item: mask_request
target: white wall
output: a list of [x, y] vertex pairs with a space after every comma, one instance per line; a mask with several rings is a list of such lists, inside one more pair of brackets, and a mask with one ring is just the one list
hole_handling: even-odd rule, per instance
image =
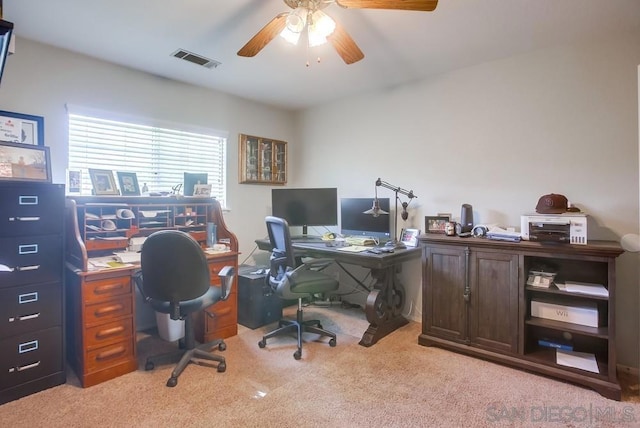
[[[0, 87], [0, 109], [45, 117], [45, 144], [51, 148], [53, 181], [64, 184], [67, 164], [68, 138], [66, 103], [137, 117], [157, 119], [161, 122], [174, 122], [229, 132], [228, 149], [228, 202], [231, 212], [225, 215], [226, 224], [238, 237], [241, 252], [247, 256], [255, 246], [254, 239], [267, 236], [263, 218], [270, 213], [270, 194], [268, 186], [238, 185], [238, 133], [244, 133], [288, 141], [291, 153], [296, 154], [293, 113], [225, 94], [165, 79], [23, 39], [17, 38], [16, 53], [9, 57]], [[211, 79], [215, 78], [215, 70], [211, 70]]]
[[[304, 148], [293, 161], [304, 174], [298, 177], [301, 184], [337, 185], [342, 197], [372, 196], [376, 177], [407, 189], [413, 189], [419, 198], [410, 205], [411, 216], [407, 225], [424, 229], [424, 216], [446, 211], [459, 217], [462, 202], [473, 204], [475, 223], [498, 223], [504, 226], [519, 226], [520, 214], [534, 211], [538, 198], [547, 193], [561, 193], [591, 216], [589, 239], [617, 239], [627, 233], [638, 233], [639, 204], [637, 67], [640, 62], [640, 36], [636, 34], [599, 44], [558, 47], [463, 69], [412, 84], [350, 98], [301, 113], [298, 123], [299, 140], [304, 142]], [[617, 333], [620, 364], [638, 367], [638, 253], [622, 255], [618, 260]], [[411, 316], [418, 318], [421, 298], [419, 262], [406, 264], [403, 281], [414, 310]], [[393, 197], [392, 192], [380, 188], [378, 194]]]

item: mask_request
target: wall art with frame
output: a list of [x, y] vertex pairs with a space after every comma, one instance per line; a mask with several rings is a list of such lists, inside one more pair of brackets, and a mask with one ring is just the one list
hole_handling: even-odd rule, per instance
[[119, 180], [120, 191], [123, 196], [140, 196], [140, 190], [139, 185], [137, 179], [137, 174], [134, 172], [117, 172], [118, 182]]
[[0, 141], [5, 141], [33, 145], [44, 146], [44, 118], [40, 116], [36, 116], [6, 111], [0, 111]]
[[8, 142], [0, 142], [0, 179], [5, 180], [32, 181], [51, 182], [51, 169], [49, 147], [43, 146], [25, 145], [27, 144]]
[[426, 233], [439, 233], [444, 234], [446, 225], [450, 220], [450, 216], [425, 216], [425, 229]]
[[92, 182], [93, 190], [95, 195], [119, 195], [119, 192], [116, 186], [112, 170], [94, 169], [89, 169], [89, 174]]

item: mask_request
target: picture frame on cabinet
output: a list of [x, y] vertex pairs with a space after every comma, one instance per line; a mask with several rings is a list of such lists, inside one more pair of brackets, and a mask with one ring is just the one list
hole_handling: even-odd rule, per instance
[[95, 195], [119, 195], [119, 192], [116, 186], [112, 170], [94, 169], [89, 168], [89, 173], [93, 187], [93, 191]]
[[428, 233], [438, 233], [445, 234], [445, 227], [446, 223], [450, 221], [450, 217], [447, 215], [440, 215], [436, 216], [425, 216], [425, 231]]
[[414, 229], [407, 228], [403, 229], [402, 228], [400, 241], [408, 247], [416, 247], [418, 244], [418, 237], [420, 233], [420, 229]]
[[37, 145], [44, 146], [44, 117], [6, 111], [0, 111], [0, 141], [5, 141], [30, 145]]
[[51, 169], [49, 147], [11, 142], [0, 142], [0, 180], [30, 181], [45, 182], [51, 182]]
[[118, 171], [117, 174], [120, 190], [121, 195], [126, 196], [140, 196], [140, 190], [137, 178], [137, 174], [134, 172], [122, 172]]
[[68, 169], [67, 172], [67, 177], [66, 190], [67, 194], [77, 195], [81, 194], [82, 184], [82, 170]]

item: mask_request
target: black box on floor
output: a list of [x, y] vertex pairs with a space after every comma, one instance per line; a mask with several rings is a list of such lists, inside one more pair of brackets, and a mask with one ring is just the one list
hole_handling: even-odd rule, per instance
[[282, 318], [282, 302], [280, 298], [274, 294], [265, 281], [266, 274], [259, 274], [255, 273], [260, 267], [253, 266], [239, 267], [238, 284], [238, 323], [249, 328], [254, 329], [279, 320]]

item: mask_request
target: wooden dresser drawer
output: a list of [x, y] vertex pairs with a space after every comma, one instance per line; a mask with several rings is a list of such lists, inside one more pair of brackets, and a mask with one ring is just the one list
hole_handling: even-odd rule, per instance
[[120, 364], [129, 360], [135, 355], [134, 339], [133, 337], [128, 339], [86, 352], [85, 362], [85, 372], [89, 373], [101, 370], [107, 369], [111, 366]]
[[83, 290], [83, 299], [85, 304], [91, 304], [118, 296], [129, 294], [132, 292], [131, 279], [130, 275], [127, 274], [126, 276], [122, 276], [94, 281], [88, 281], [84, 283]]
[[133, 317], [126, 318], [122, 318], [115, 321], [85, 329], [85, 349], [90, 350], [108, 345], [117, 342], [134, 337]]
[[84, 313], [85, 327], [92, 326], [115, 320], [120, 317], [133, 316], [133, 304], [131, 295], [124, 295], [113, 299], [85, 306]]
[[60, 235], [38, 235], [36, 236], [28, 236], [0, 238], [0, 265], [4, 265], [8, 270], [4, 269], [0, 270], [0, 288], [18, 285], [59, 280], [62, 276], [63, 262], [61, 249], [62, 245], [62, 239]]
[[62, 302], [61, 293], [61, 282], [57, 282], [6, 288], [0, 288], [0, 326], [0, 339], [50, 327], [62, 325], [62, 311], [60, 310]]
[[62, 327], [56, 327], [15, 336], [0, 341], [0, 378], [0, 385], [4, 388], [36, 380], [56, 372], [60, 372], [63, 368], [62, 351]]

